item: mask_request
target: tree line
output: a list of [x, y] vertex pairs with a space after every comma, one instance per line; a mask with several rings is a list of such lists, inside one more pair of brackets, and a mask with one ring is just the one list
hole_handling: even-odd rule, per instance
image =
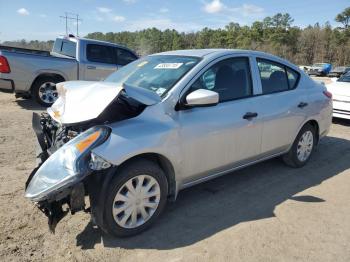
[[[201, 48], [224, 48], [257, 50], [271, 53], [289, 60], [297, 64], [308, 65], [317, 62], [327, 62], [337, 65], [350, 65], [350, 6], [336, 16], [335, 20], [343, 26], [337, 27], [332, 27], [328, 22], [322, 26], [318, 23], [302, 28], [293, 25], [294, 19], [287, 13], [283, 14], [279, 13], [271, 17], [267, 17], [260, 21], [256, 21], [249, 26], [231, 22], [223, 28], [217, 29], [204, 28], [199, 31], [186, 33], [168, 29], [162, 31], [155, 28], [150, 28], [134, 32], [110, 32], [106, 33], [98, 32], [90, 33], [85, 37], [100, 40], [107, 41], [124, 45], [134, 50], [141, 55], [145, 55], [170, 50]], [[44, 50], [50, 50], [53, 42], [51, 41], [46, 42], [34, 41], [27, 42], [22, 40], [14, 42], [4, 42], [3, 45], [13, 45], [23, 47], [36, 48]]]

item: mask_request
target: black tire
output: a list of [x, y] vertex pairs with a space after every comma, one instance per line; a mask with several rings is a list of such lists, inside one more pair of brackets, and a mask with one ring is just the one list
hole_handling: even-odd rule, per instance
[[[285, 164], [291, 167], [298, 168], [302, 167], [308, 162], [311, 157], [317, 143], [316, 138], [315, 132], [315, 128], [310, 124], [305, 124], [298, 134], [291, 148], [288, 153], [283, 156], [283, 160]], [[311, 152], [309, 155], [306, 159], [307, 160], [302, 161], [298, 158], [298, 154], [297, 152], [298, 148], [298, 144], [303, 134], [304, 134], [309, 131], [312, 133], [313, 139], [313, 143], [312, 147]]]
[[34, 82], [34, 83], [31, 90], [32, 97], [34, 98], [36, 102], [43, 106], [47, 107], [51, 106], [54, 102], [53, 100], [52, 102], [44, 101], [40, 96], [40, 87], [46, 83], [52, 83], [56, 84], [60, 82], [64, 81], [64, 80], [58, 77], [44, 76], [39, 78]]
[[[150, 227], [159, 216], [164, 209], [167, 201], [168, 191], [168, 182], [166, 176], [161, 168], [154, 162], [147, 160], [140, 159], [127, 164], [116, 171], [118, 172], [112, 180], [108, 189], [106, 196], [104, 208], [104, 216], [102, 228], [107, 234], [119, 237], [126, 237], [138, 234]], [[113, 219], [112, 207], [114, 204], [114, 199], [119, 190], [120, 190], [129, 179], [141, 175], [147, 175], [153, 177], [158, 182], [160, 189], [160, 200], [158, 206], [151, 217], [143, 224], [134, 228], [128, 228], [122, 227]]]

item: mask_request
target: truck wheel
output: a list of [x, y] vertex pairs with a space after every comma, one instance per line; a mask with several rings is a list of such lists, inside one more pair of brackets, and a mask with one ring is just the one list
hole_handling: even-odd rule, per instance
[[41, 105], [47, 107], [51, 106], [56, 100], [58, 96], [56, 89], [56, 84], [60, 82], [65, 81], [58, 78], [47, 76], [49, 77], [42, 77], [36, 80], [32, 88], [32, 95], [35, 100]]
[[120, 237], [132, 236], [146, 230], [157, 218], [163, 210], [166, 204], [168, 192], [168, 184], [167, 179], [162, 169], [154, 162], [147, 160], [137, 160], [121, 168], [111, 182], [106, 197], [104, 209], [104, 224], [102, 228], [108, 234]]
[[289, 152], [283, 156], [283, 159], [286, 165], [297, 168], [304, 166], [309, 160], [314, 150], [314, 149], [316, 142], [315, 130], [313, 126], [309, 124], [306, 124], [300, 131], [295, 140]]

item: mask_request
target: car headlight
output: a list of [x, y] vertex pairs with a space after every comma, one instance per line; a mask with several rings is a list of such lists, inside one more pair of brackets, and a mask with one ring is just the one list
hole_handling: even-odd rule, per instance
[[39, 201], [45, 199], [48, 194], [61, 189], [79, 181], [92, 172], [89, 166], [90, 152], [93, 148], [103, 143], [108, 137], [110, 133], [110, 129], [108, 127], [100, 126], [91, 128], [76, 137], [61, 147], [44, 162], [37, 171], [26, 188], [25, 196], [33, 201]]

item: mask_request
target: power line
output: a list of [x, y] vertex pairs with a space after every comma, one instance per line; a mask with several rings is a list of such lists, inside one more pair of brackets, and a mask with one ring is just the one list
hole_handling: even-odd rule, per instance
[[[60, 16], [60, 18], [64, 18], [65, 19], [66, 35], [68, 35], [68, 20], [75, 20], [76, 22], [76, 36], [79, 36], [79, 22], [83, 20], [79, 18], [79, 14], [78, 14], [67, 12], [66, 11], [64, 16]], [[69, 16], [70, 15], [72, 16]], [[75, 17], [72, 17], [73, 16]]]

